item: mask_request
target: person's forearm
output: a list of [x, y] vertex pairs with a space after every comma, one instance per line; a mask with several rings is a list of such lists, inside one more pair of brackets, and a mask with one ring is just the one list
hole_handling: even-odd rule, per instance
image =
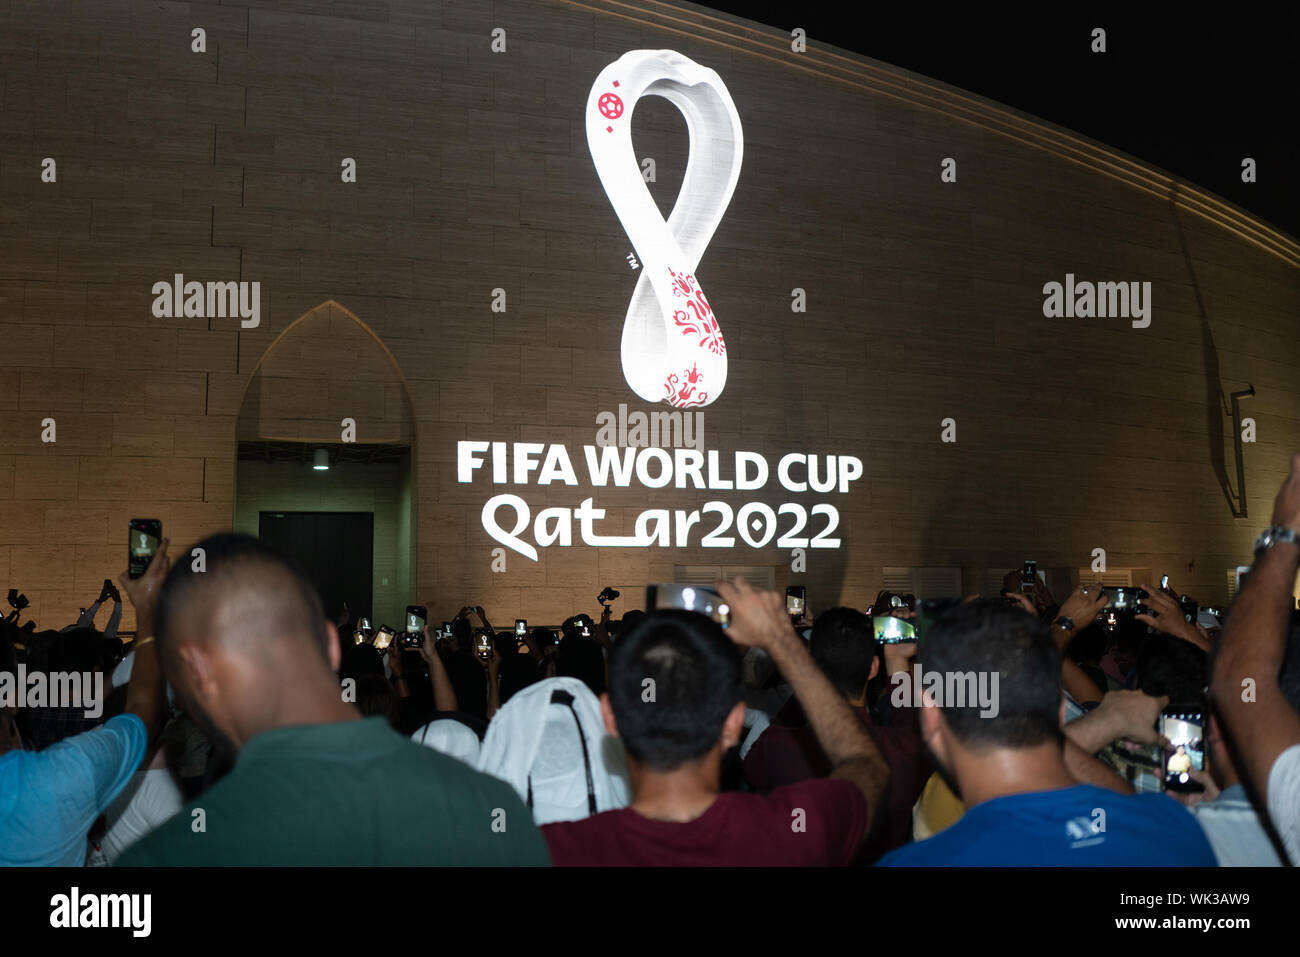
[[452, 712], [458, 710], [458, 702], [452, 685], [439, 655], [434, 651], [429, 660], [429, 672], [433, 691], [435, 707], [439, 712]]
[[146, 636], [138, 636], [135, 645], [130, 678], [128, 684], [124, 710], [139, 716], [145, 727], [148, 739], [152, 741], [160, 731], [164, 690], [164, 682], [157, 654], [157, 645], [151, 634]]
[[1063, 686], [1075, 701], [1080, 703], [1101, 701], [1104, 693], [1079, 665], [1067, 658], [1062, 660], [1062, 678]]
[[1102, 705], [1076, 719], [1065, 724], [1063, 730], [1067, 738], [1088, 754], [1094, 755], [1116, 740], [1121, 734], [1110, 710]]
[[1078, 745], [1067, 735], [1064, 747], [1064, 762], [1069, 773], [1079, 782], [1093, 785], [1124, 794], [1133, 794], [1133, 787], [1114, 771]]
[[[1218, 681], [1248, 671], [1261, 676], [1275, 677], [1285, 656], [1287, 631], [1293, 600], [1292, 595], [1300, 562], [1300, 545], [1279, 544], [1264, 552], [1256, 562], [1234, 602], [1219, 643], [1214, 679]], [[1235, 694], [1239, 689], [1234, 684], [1229, 690]]]
[[1300, 546], [1279, 543], [1260, 555], [1230, 611], [1220, 643], [1210, 687], [1213, 704], [1241, 758], [1237, 767], [1258, 795], [1267, 795], [1270, 772], [1279, 754], [1300, 742], [1300, 716], [1282, 692], [1278, 676], [1286, 651], [1290, 613], [1293, 603], [1292, 593], [1300, 560]]

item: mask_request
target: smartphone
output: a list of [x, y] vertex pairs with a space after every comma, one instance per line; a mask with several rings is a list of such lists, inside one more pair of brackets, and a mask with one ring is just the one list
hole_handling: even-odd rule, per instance
[[646, 607], [648, 611], [660, 609], [678, 609], [697, 612], [706, 615], [725, 629], [729, 625], [730, 609], [715, 589], [702, 586], [671, 584], [647, 585], [646, 594]]
[[806, 604], [806, 586], [787, 586], [786, 591], [786, 603], [787, 613], [796, 618], [803, 616]]
[[485, 632], [478, 635], [476, 639], [476, 652], [479, 658], [486, 661], [491, 657], [492, 647], [492, 636]]
[[356, 629], [362, 634], [364, 638], [369, 639], [373, 634], [373, 628], [370, 619], [362, 617], [359, 621]]
[[916, 628], [912, 622], [891, 616], [873, 616], [872, 621], [876, 639], [883, 644], [893, 644], [917, 641]]
[[407, 622], [406, 623], [406, 631], [411, 632], [422, 632], [427, 622], [427, 608], [424, 606], [412, 605], [408, 605], [406, 609]]
[[377, 650], [386, 650], [391, 643], [395, 635], [393, 629], [386, 625], [382, 625], [378, 630], [374, 640], [374, 645]]
[[409, 630], [402, 632], [399, 636], [399, 647], [406, 649], [418, 649], [422, 647], [424, 643], [424, 634], [422, 629], [420, 630]]
[[1036, 588], [1036, 581], [1037, 573], [1035, 560], [1026, 560], [1023, 564], [1021, 574], [1021, 592], [1027, 594], [1031, 594], [1035, 592]]
[[362, 630], [358, 628], [353, 633], [354, 645], [361, 645], [366, 641], [366, 637]]
[[525, 619], [516, 619], [515, 624], [514, 631], [517, 638], [522, 641], [527, 633], [527, 623]]
[[162, 522], [157, 519], [130, 519], [129, 526], [128, 575], [132, 580], [142, 577], [160, 545], [162, 536]]
[[1160, 588], [1167, 591], [1168, 587], [1169, 578], [1168, 574], [1162, 574], [1160, 582]]
[[1149, 596], [1144, 589], [1128, 586], [1116, 586], [1102, 589], [1108, 596], [1108, 609], [1117, 614], [1144, 614], [1148, 612], [1148, 608], [1140, 602]]
[[441, 629], [439, 633], [442, 638], [447, 639], [451, 638], [453, 633], [453, 625], [451, 621], [444, 621], [442, 624]]
[[1193, 770], [1204, 771], [1204, 712], [1197, 708], [1172, 706], [1165, 709], [1159, 717], [1158, 731], [1170, 742], [1165, 750], [1163, 764], [1163, 786], [1165, 790], [1185, 792], [1200, 792], [1204, 787], [1192, 779], [1189, 772]]

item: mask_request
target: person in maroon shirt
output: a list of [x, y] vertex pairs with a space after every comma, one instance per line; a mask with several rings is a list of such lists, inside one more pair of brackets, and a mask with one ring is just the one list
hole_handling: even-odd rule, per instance
[[[845, 865], [851, 862], [869, 831], [889, 784], [889, 767], [859, 718], [814, 662], [791, 626], [782, 595], [754, 590], [740, 578], [733, 584], [720, 583], [717, 590], [730, 606], [730, 627], [725, 631], [703, 615], [681, 611], [655, 611], [615, 644], [610, 656], [610, 688], [601, 699], [606, 729], [623, 740], [634, 799], [629, 807], [541, 828], [555, 865], [627, 865], [642, 866]], [[831, 763], [830, 776], [777, 788], [767, 795], [719, 791], [723, 753], [738, 743], [743, 728], [744, 710], [737, 645], [763, 649], [788, 679]]]
[[[874, 721], [866, 705], [868, 683], [879, 673], [878, 643], [871, 618], [854, 608], [831, 608], [818, 616], [811, 632], [810, 650], [813, 659], [863, 722], [890, 767], [890, 786], [875, 829], [856, 860], [865, 865], [911, 838], [912, 810], [933, 768], [922, 744], [915, 708], [893, 709], [889, 727]], [[789, 702], [749, 750], [742, 769], [746, 781], [758, 792], [766, 794], [778, 788], [831, 773], [832, 764], [797, 701]], [[907, 672], [915, 643], [884, 644], [884, 657], [887, 673]], [[890, 708], [891, 695], [882, 696], [882, 707]]]

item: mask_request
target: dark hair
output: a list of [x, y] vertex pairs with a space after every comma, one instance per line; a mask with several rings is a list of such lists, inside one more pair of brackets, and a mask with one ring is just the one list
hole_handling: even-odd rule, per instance
[[1059, 718], [1061, 700], [1061, 658], [1043, 621], [998, 599], [969, 602], [955, 607], [940, 618], [918, 644], [917, 658], [925, 673], [938, 672], [944, 676], [945, 690], [957, 676], [969, 675], [977, 681], [983, 675], [997, 675], [996, 714], [982, 718], [980, 703], [967, 701], [965, 707], [955, 707], [950, 699], [942, 701], [940, 710], [952, 734], [965, 746], [1023, 748], [1062, 740]]
[[1172, 705], [1189, 705], [1204, 702], [1206, 697], [1205, 691], [1209, 678], [1209, 663], [1207, 653], [1185, 640], [1163, 633], [1157, 633], [1147, 637], [1139, 649], [1137, 659], [1137, 688], [1143, 692], [1154, 697], [1169, 695]]
[[[279, 593], [280, 606], [275, 621], [267, 624], [287, 631], [292, 629], [313, 639], [322, 655], [327, 655], [328, 633], [318, 592], [295, 563], [258, 539], [243, 533], [224, 532], [207, 537], [183, 552], [168, 573], [160, 590], [155, 616], [155, 628], [160, 654], [167, 655], [175, 637], [178, 623], [184, 620], [193, 620], [195, 609], [186, 605], [205, 591], [229, 590], [233, 576], [240, 571], [253, 571], [257, 566], [282, 573], [293, 580], [293, 587]], [[202, 570], [195, 571], [190, 558], [195, 549], [202, 549], [204, 560]]]
[[385, 673], [382, 653], [370, 643], [348, 646], [341, 656], [339, 672], [340, 678], [345, 680], [349, 678], [357, 680], [370, 676], [384, 677]]
[[391, 726], [397, 727], [397, 708], [398, 696], [391, 683], [382, 675], [369, 674], [358, 678], [356, 684], [356, 705], [364, 716], [380, 716], [385, 718]]
[[633, 609], [624, 613], [619, 623], [615, 638], [620, 638], [625, 635], [630, 633], [639, 623], [645, 619], [646, 614], [643, 610], [637, 609]]
[[516, 654], [518, 649], [518, 641], [513, 631], [500, 631], [495, 633], [493, 640], [493, 644], [497, 654], [504, 659], [509, 655]]
[[329, 622], [337, 625], [344, 609], [346, 606], [346, 602], [342, 595], [338, 593], [331, 593], [325, 596], [322, 603], [325, 616]]
[[860, 696], [866, 687], [879, 644], [875, 638], [872, 620], [862, 612], [846, 607], [837, 607], [823, 611], [816, 619], [811, 632], [810, 651], [815, 662], [840, 693], [848, 697]]
[[614, 646], [610, 658], [610, 702], [624, 747], [630, 756], [656, 771], [669, 771], [709, 752], [719, 740], [727, 716], [741, 698], [740, 659], [736, 649], [719, 626], [704, 615], [680, 610], [653, 611]]

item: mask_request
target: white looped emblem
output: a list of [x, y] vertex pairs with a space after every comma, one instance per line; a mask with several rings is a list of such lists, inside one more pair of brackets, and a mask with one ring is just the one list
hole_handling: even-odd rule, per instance
[[[648, 402], [664, 401], [681, 408], [705, 406], [719, 398], [727, 378], [727, 350], [721, 330], [694, 273], [728, 205], [738, 179], [743, 155], [743, 136], [736, 107], [718, 74], [671, 50], [638, 50], [627, 53], [601, 71], [589, 93], [586, 117], [587, 139], [595, 168], [615, 212], [644, 267], [629, 303], [621, 343], [623, 374], [634, 393]], [[659, 95], [674, 104], [685, 117], [690, 139], [689, 158], [678, 200], [666, 222], [660, 214], [643, 178], [632, 144], [630, 119], [636, 104], [642, 95]]]

